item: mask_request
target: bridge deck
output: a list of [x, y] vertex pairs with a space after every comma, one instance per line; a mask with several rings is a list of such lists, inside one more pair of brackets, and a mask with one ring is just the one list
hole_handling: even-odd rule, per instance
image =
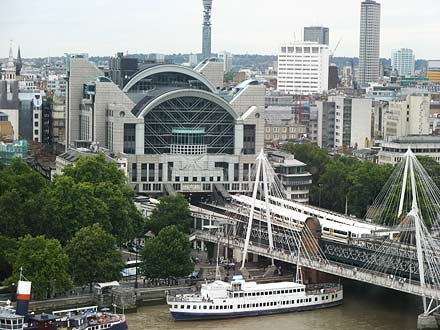
[[[406, 282], [397, 281], [395, 277], [391, 277], [387, 274], [369, 271], [344, 264], [331, 261], [308, 258], [302, 256], [299, 261], [302, 266], [338, 276], [379, 286], [415, 295], [422, 296], [429, 298], [440, 299], [440, 288], [431, 286], [421, 287], [419, 282], [413, 280]], [[271, 251], [266, 247], [250, 244], [247, 251], [264, 257], [271, 258], [285, 262], [294, 264], [298, 264], [298, 256], [293, 253], [288, 253], [284, 251]], [[244, 249], [244, 239], [240, 238], [235, 238], [229, 239], [223, 236], [219, 237], [208, 232], [204, 231], [196, 231], [191, 236], [191, 240], [195, 239], [215, 243], [228, 244], [236, 248]]]

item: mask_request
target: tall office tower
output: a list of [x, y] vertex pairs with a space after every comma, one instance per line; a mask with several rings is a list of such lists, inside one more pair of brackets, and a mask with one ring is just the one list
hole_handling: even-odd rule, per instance
[[224, 72], [231, 72], [232, 70], [232, 65], [233, 57], [232, 53], [224, 51], [218, 55], [218, 57], [224, 64]]
[[415, 68], [415, 57], [414, 53], [412, 49], [402, 48], [397, 50], [393, 51], [391, 61], [392, 59], [392, 65], [393, 69], [397, 70], [398, 74], [402, 76], [409, 76], [414, 74]]
[[380, 4], [373, 0], [364, 0], [361, 5], [360, 37], [359, 66], [359, 84], [365, 84], [377, 81], [379, 77], [380, 67], [380, 22], [381, 8]]
[[308, 27], [304, 27], [304, 33], [303, 37], [304, 41], [312, 41], [317, 42], [320, 44], [324, 44], [328, 46], [329, 44], [329, 28], [325, 27], [317, 26], [312, 26]]
[[329, 64], [329, 51], [328, 46], [312, 42], [295, 42], [288, 45], [281, 45], [278, 57], [278, 90], [287, 94], [297, 94], [308, 95], [317, 93], [321, 93], [328, 90]]
[[202, 50], [202, 60], [203, 60], [210, 57], [211, 55], [211, 18], [212, 0], [203, 0], [204, 13], [203, 24], [203, 29]]

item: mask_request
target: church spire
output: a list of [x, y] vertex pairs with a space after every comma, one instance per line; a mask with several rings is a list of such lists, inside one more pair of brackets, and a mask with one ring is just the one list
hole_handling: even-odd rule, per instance
[[10, 42], [9, 54], [7, 66], [8, 67], [10, 68], [14, 66], [13, 52], [12, 49], [12, 39]]
[[20, 45], [18, 48], [18, 49], [16, 65], [16, 75], [19, 76], [22, 68], [22, 61], [20, 49]]

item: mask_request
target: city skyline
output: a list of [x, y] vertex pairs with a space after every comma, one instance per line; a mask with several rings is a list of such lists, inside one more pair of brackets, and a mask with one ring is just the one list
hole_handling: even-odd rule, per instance
[[[8, 11], [0, 11], [0, 18], [3, 22], [3, 28], [0, 32], [2, 43], [0, 47], [1, 54], [7, 54], [11, 38], [14, 42], [14, 47], [21, 45], [23, 57], [61, 56], [66, 52], [86, 52], [92, 55], [111, 55], [120, 49], [132, 53], [200, 53], [202, 47], [200, 38], [203, 23], [202, 4], [200, 0], [136, 1], [125, 3], [123, 10], [115, 0], [93, 2], [82, 0], [72, 3], [45, 0], [37, 2], [18, 0], [8, 2]], [[343, 38], [334, 56], [357, 56], [359, 47], [360, 1], [340, 0], [337, 6], [324, 0], [312, 0], [306, 3], [296, 1], [278, 0], [274, 2], [245, 0], [239, 2], [231, 0], [213, 2], [212, 17], [212, 52], [217, 53], [225, 50], [238, 54], [276, 54], [279, 45], [301, 38], [303, 26], [320, 25], [329, 27], [331, 36], [330, 49], [334, 48], [337, 42]], [[390, 58], [393, 49], [405, 47], [412, 48], [419, 58], [432, 59], [439, 57], [440, 45], [434, 41], [440, 32], [440, 27], [436, 22], [439, 10], [435, 0], [423, 0], [403, 6], [396, 0], [382, 1], [381, 57]]]

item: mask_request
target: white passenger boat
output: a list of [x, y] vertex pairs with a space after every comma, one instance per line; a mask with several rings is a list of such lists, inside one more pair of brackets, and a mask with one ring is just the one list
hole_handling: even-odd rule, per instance
[[280, 282], [264, 284], [258, 284], [254, 282], [247, 282], [239, 275], [230, 283], [217, 280], [211, 283], [202, 284], [201, 291], [195, 294], [189, 294], [167, 295], [167, 302], [174, 320], [194, 320], [231, 318], [311, 310], [335, 306], [341, 304], [343, 300], [343, 289], [341, 285], [337, 284], [307, 285], [295, 282]]

